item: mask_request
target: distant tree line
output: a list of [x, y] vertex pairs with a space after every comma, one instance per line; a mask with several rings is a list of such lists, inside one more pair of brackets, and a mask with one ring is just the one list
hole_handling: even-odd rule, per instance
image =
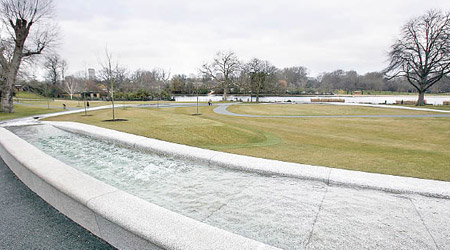
[[[75, 93], [94, 92], [100, 93], [103, 98], [108, 99], [112, 79], [114, 79], [114, 97], [119, 100], [145, 100], [168, 99], [176, 95], [214, 94], [219, 95], [229, 94], [238, 95], [252, 95], [257, 102], [260, 95], [304, 95], [327, 94], [353, 94], [356, 90], [363, 94], [377, 93], [381, 91], [400, 92], [418, 92], [404, 77], [390, 79], [386, 78], [382, 72], [371, 72], [361, 75], [354, 71], [339, 70], [323, 73], [315, 77], [311, 77], [307, 68], [303, 66], [288, 67], [280, 69], [265, 60], [254, 58], [247, 62], [242, 62], [231, 52], [218, 52], [212, 64], [204, 64], [197, 75], [172, 74], [168, 71], [160, 68], [148, 70], [143, 69], [131, 71], [121, 66], [115, 65], [108, 74], [103, 68], [99, 72], [99, 77], [95, 79], [89, 79], [86, 72], [80, 71], [72, 75], [64, 77], [68, 67], [66, 62], [57, 55], [47, 56], [45, 65], [47, 73], [46, 80], [42, 81], [21, 77], [20, 84], [42, 95], [52, 97], [65, 97], [72, 98]], [[450, 81], [449, 77], [443, 77], [439, 82], [431, 87], [428, 91], [432, 93], [450, 92]], [[235, 62], [233, 66], [228, 68], [220, 67], [214, 68], [214, 62], [226, 64], [231, 56]], [[229, 59], [219, 58], [225, 56]]]
[[[296, 66], [284, 68], [278, 68], [269, 61], [257, 58], [244, 62], [232, 51], [219, 51], [211, 61], [200, 65], [197, 74], [186, 75], [182, 74], [175, 74], [160, 68], [131, 71], [111, 60], [112, 55], [106, 51], [106, 59], [101, 66], [98, 78], [90, 78], [85, 70], [66, 77], [69, 64], [57, 54], [46, 55], [44, 66], [47, 72], [45, 81], [39, 81], [34, 77], [27, 76], [24, 67], [55, 42], [57, 35], [52, 18], [54, 14], [53, 7], [53, 0], [0, 0], [0, 25], [3, 31], [0, 35], [0, 112], [14, 113], [13, 95], [18, 87], [36, 92], [47, 97], [93, 97], [111, 100], [114, 106], [114, 99], [141, 100], [170, 99], [173, 95], [221, 94], [225, 100], [228, 94], [251, 95], [257, 102], [262, 95], [353, 94], [356, 90], [361, 94], [382, 91], [419, 93], [417, 105], [424, 105], [424, 93], [435, 93], [450, 92], [450, 12], [444, 13], [438, 10], [430, 10], [423, 15], [412, 19], [403, 26], [400, 36], [389, 52], [389, 66], [381, 72], [371, 72], [361, 75], [354, 71], [337, 70], [323, 73], [316, 77], [311, 77], [307, 68], [303, 66]], [[38, 28], [32, 29], [35, 23], [41, 24]]]

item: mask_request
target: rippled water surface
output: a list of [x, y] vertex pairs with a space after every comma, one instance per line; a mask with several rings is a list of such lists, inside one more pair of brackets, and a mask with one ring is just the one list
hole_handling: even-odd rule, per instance
[[49, 125], [36, 125], [38, 126], [12, 127], [10, 130], [48, 154], [83, 172], [125, 191], [168, 209], [214, 226], [278, 247], [288, 249], [302, 249], [307, 239], [320, 201], [313, 199], [325, 191], [325, 184], [305, 181], [291, 178], [262, 176], [258, 174], [236, 171], [219, 167], [213, 167], [143, 152], [94, 139], [86, 136], [66, 132]]

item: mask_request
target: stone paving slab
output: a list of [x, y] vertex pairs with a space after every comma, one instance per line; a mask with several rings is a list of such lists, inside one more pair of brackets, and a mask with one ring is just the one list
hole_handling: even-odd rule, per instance
[[[306, 245], [308, 249], [438, 249], [434, 239], [439, 238], [440, 241], [448, 241], [444, 238], [448, 233], [450, 226], [446, 229], [442, 228], [446, 232], [440, 235], [431, 233], [445, 225], [436, 221], [430, 222], [429, 226], [433, 230], [428, 230], [416, 209], [409, 196], [388, 193], [372, 190], [362, 190], [330, 186], [327, 191], [310, 238]], [[422, 213], [431, 214], [440, 211], [439, 217], [448, 217], [450, 210], [444, 211], [448, 201], [431, 198], [419, 197], [415, 201], [419, 207], [423, 207]], [[427, 206], [428, 202], [444, 202], [433, 206]]]
[[[278, 178], [255, 178], [252, 184], [240, 193], [236, 195], [209, 217], [202, 221], [212, 225], [222, 225], [227, 224], [227, 229], [253, 239], [264, 239], [263, 242], [283, 249], [304, 249], [304, 243], [308, 238], [316, 216], [320, 209], [321, 199], [326, 192], [327, 186], [325, 183], [312, 181], [299, 181], [295, 179], [283, 179], [284, 185], [280, 185]], [[273, 188], [268, 190], [268, 186]], [[262, 202], [265, 206], [261, 207]]]
[[416, 195], [411, 197], [411, 200], [428, 231], [432, 235], [435, 242], [439, 249], [450, 249], [450, 200], [442, 199], [435, 199]]
[[17, 178], [0, 158], [0, 249], [10, 249], [8, 250], [20, 249], [115, 249], [104, 241], [96, 237], [60, 213], [55, 209], [49, 205], [30, 190]]

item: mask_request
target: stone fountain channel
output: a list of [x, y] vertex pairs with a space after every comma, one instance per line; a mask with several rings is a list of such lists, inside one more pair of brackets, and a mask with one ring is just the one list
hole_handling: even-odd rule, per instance
[[[45, 153], [74, 168], [111, 186], [170, 211], [231, 233], [231, 242], [234, 234], [262, 243], [258, 245], [249, 240], [249, 246], [260, 249], [267, 249], [271, 246], [284, 249], [316, 249], [334, 247], [376, 248], [382, 246], [388, 248], [409, 247], [426, 249], [449, 245], [450, 231], [441, 229], [450, 222], [449, 212], [445, 208], [450, 206], [450, 183], [374, 174], [281, 162], [228, 154], [150, 139], [82, 124], [58, 122], [43, 122], [36, 125], [12, 126], [7, 129]], [[437, 215], [448, 219], [430, 228], [429, 221], [437, 221]], [[171, 243], [164, 244], [158, 243], [161, 248], [170, 248]], [[430, 209], [437, 213], [426, 217]], [[220, 243], [227, 249], [233, 249], [225, 243]], [[435, 206], [427, 210], [424, 204]], [[185, 249], [197, 249], [186, 245]], [[118, 248], [134, 248], [124, 246]]]
[[319, 182], [312, 185], [298, 179], [276, 176], [266, 176], [255, 173], [237, 171], [219, 167], [214, 167], [169, 156], [149, 153], [104, 142], [95, 138], [72, 133], [47, 125], [36, 125], [38, 126], [10, 127], [9, 130], [51, 156], [101, 181], [162, 207], [194, 219], [265, 243], [283, 248], [292, 248], [296, 245], [300, 245], [307, 230], [302, 230], [297, 223], [292, 223], [291, 216], [295, 215], [297, 219], [315, 210], [313, 205], [301, 201], [315, 193], [323, 193], [327, 185]]

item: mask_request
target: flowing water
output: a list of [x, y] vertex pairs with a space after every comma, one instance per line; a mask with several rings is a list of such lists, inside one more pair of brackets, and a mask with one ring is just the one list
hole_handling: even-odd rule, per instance
[[34, 125], [8, 128], [14, 133], [48, 154], [83, 172], [122, 190], [165, 208], [211, 225], [267, 244], [286, 249], [302, 249], [309, 234], [320, 203], [315, 197], [320, 196], [325, 192], [327, 186], [323, 183], [276, 176], [265, 176], [254, 173], [242, 172], [219, 167], [209, 166], [132, 149], [109, 143], [85, 136], [64, 131], [49, 125]]

